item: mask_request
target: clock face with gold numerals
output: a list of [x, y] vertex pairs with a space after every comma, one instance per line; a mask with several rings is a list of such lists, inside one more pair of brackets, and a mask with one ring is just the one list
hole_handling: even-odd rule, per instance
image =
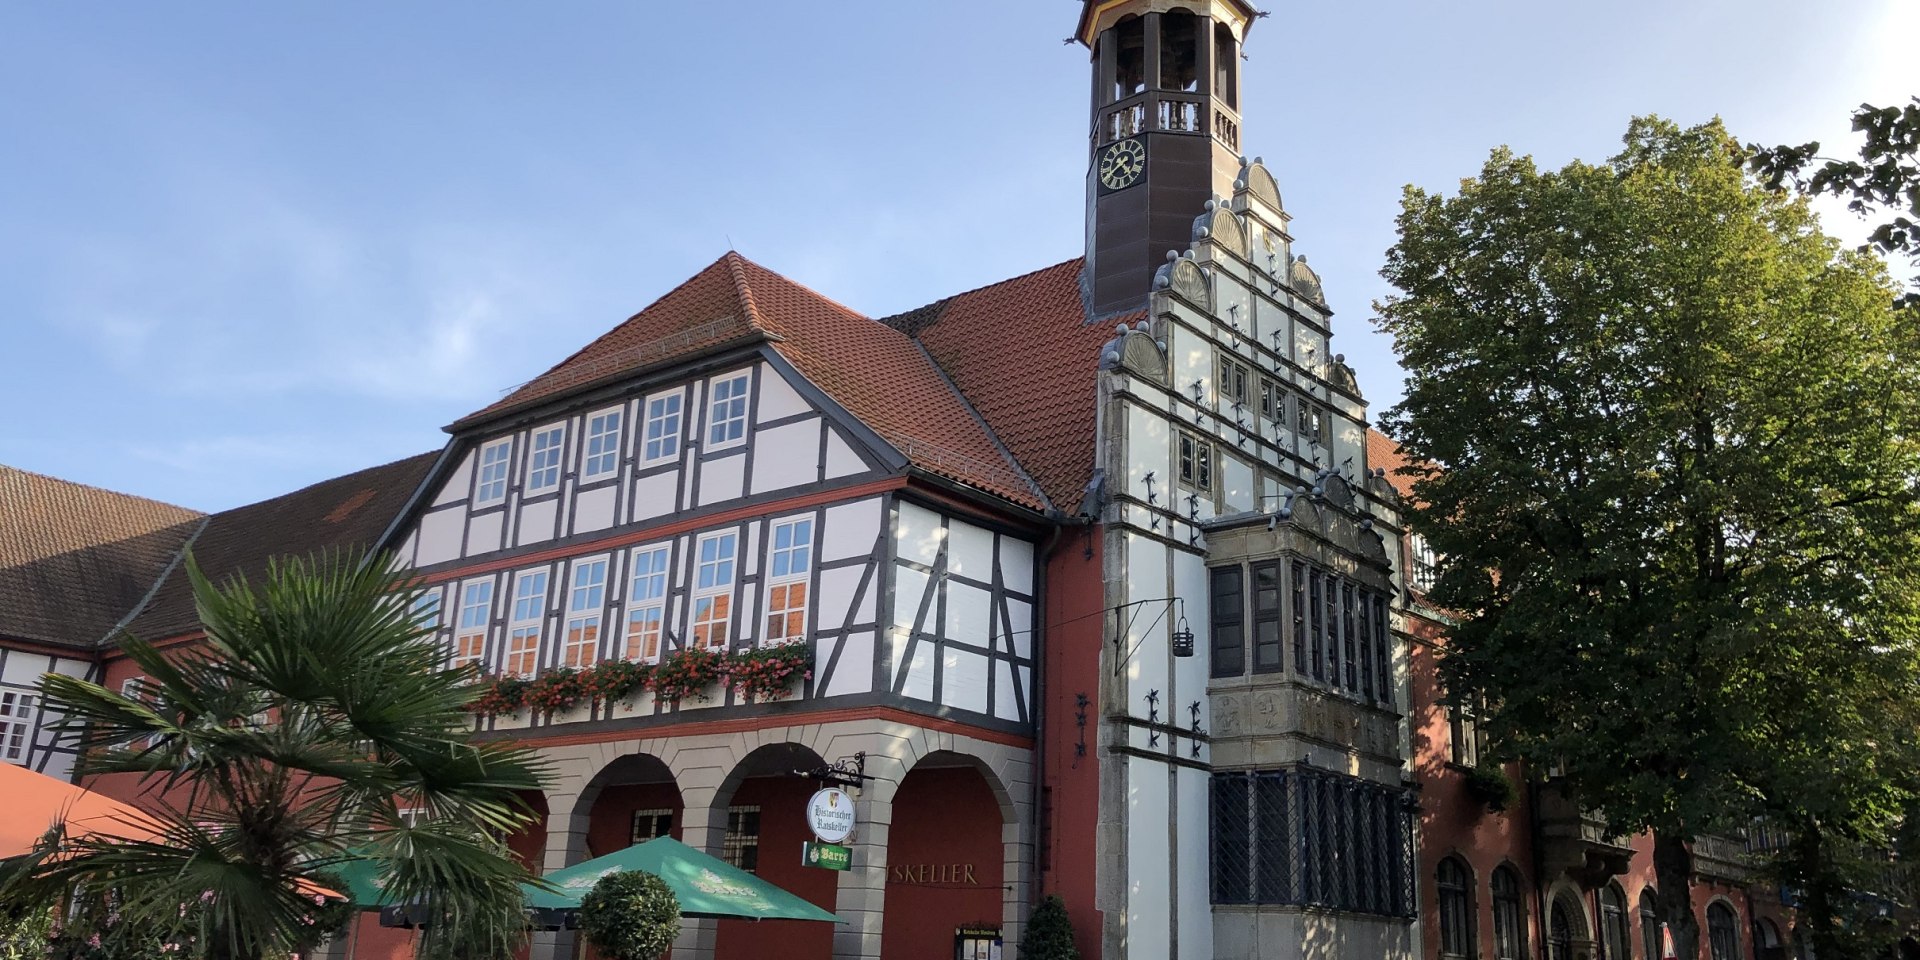
[[1144, 172], [1146, 148], [1138, 138], [1130, 138], [1110, 145], [1101, 155], [1098, 170], [1101, 183], [1109, 190], [1119, 190], [1129, 187], [1138, 182]]

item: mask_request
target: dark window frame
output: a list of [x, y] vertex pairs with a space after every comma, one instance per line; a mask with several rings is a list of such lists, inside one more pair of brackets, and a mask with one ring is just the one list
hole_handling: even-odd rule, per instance
[[1471, 868], [1459, 856], [1449, 856], [1442, 859], [1436, 867], [1435, 880], [1437, 894], [1440, 956], [1453, 958], [1468, 958], [1478, 956], [1475, 928], [1474, 882]]
[[[1255, 562], [1251, 567], [1252, 628], [1249, 632], [1251, 673], [1258, 675], [1283, 672], [1285, 668], [1284, 605], [1284, 588], [1281, 563], [1277, 560]], [[1263, 663], [1263, 656], [1269, 653], [1271, 662]], [[1263, 602], [1267, 596], [1271, 598], [1270, 607]]]
[[[1244, 569], [1238, 564], [1209, 568], [1208, 589], [1210, 604], [1209, 643], [1210, 677], [1237, 677], [1245, 674], [1248, 662], [1245, 604], [1247, 589]], [[1230, 581], [1232, 587], [1230, 595], [1221, 588]]]

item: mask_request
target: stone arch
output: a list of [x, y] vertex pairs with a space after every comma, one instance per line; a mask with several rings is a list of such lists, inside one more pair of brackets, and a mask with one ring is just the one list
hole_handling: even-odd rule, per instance
[[883, 959], [947, 955], [960, 928], [992, 925], [1003, 939], [1014, 940], [1029, 907], [1025, 893], [1031, 856], [1022, 815], [1027, 803], [1010, 788], [1003, 758], [978, 753], [961, 744], [930, 744], [936, 748], [909, 759], [892, 791]]
[[[809, 745], [787, 739], [790, 729], [762, 730], [758, 743], [743, 751], [706, 798], [704, 851], [755, 872], [762, 879], [830, 911], [837, 910], [839, 873], [803, 865], [800, 854], [803, 843], [814, 838], [806, 826], [805, 805], [817, 782], [797, 775], [825, 766], [825, 759]], [[713, 951], [718, 956], [826, 956], [832, 953], [835, 933], [832, 925], [797, 921], [766, 921], [722, 920], [713, 922]]]
[[1547, 901], [1546, 960], [1592, 960], [1595, 955], [1592, 918], [1585, 899], [1573, 884], [1562, 880], [1549, 888]]
[[[655, 836], [682, 836], [684, 803], [676, 775], [663, 759], [650, 753], [636, 752], [617, 756], [595, 773], [575, 797], [572, 813], [573, 823], [586, 822], [583, 859], [607, 854]], [[642, 825], [640, 817], [645, 813], [651, 821]]]

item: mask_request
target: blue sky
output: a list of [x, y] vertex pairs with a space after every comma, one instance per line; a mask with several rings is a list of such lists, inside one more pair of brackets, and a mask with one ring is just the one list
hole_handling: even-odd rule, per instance
[[[1082, 48], [1065, 46], [1079, 3], [1056, 0], [835, 4], [764, 0], [675, 5], [633, 1], [556, 4], [9, 3], [0, 12], [0, 287], [1, 463], [209, 510], [231, 507], [445, 443], [440, 426], [487, 403], [636, 311], [729, 247], [877, 317], [1078, 255], [1081, 242], [1088, 64]], [[1324, 4], [1271, 0], [1248, 45], [1243, 141], [1278, 173], [1298, 244], [1326, 281], [1338, 338], [1377, 411], [1399, 396], [1391, 345], [1369, 322], [1402, 185], [1449, 189], [1503, 142], [1548, 164], [1609, 156], [1631, 115], [1656, 112], [1689, 123], [1720, 114], [1743, 140], [1843, 139], [1851, 106], [1920, 94], [1920, 1], [1802, 0], [1622, 0], [1608, 4], [1408, 0]]]

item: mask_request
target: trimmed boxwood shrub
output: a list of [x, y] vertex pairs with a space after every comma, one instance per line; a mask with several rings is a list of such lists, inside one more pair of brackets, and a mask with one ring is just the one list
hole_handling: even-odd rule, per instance
[[674, 893], [659, 876], [644, 871], [624, 871], [610, 874], [600, 879], [582, 901], [579, 916], [580, 927], [589, 942], [608, 960], [657, 960], [667, 953], [680, 932], [680, 907]]

